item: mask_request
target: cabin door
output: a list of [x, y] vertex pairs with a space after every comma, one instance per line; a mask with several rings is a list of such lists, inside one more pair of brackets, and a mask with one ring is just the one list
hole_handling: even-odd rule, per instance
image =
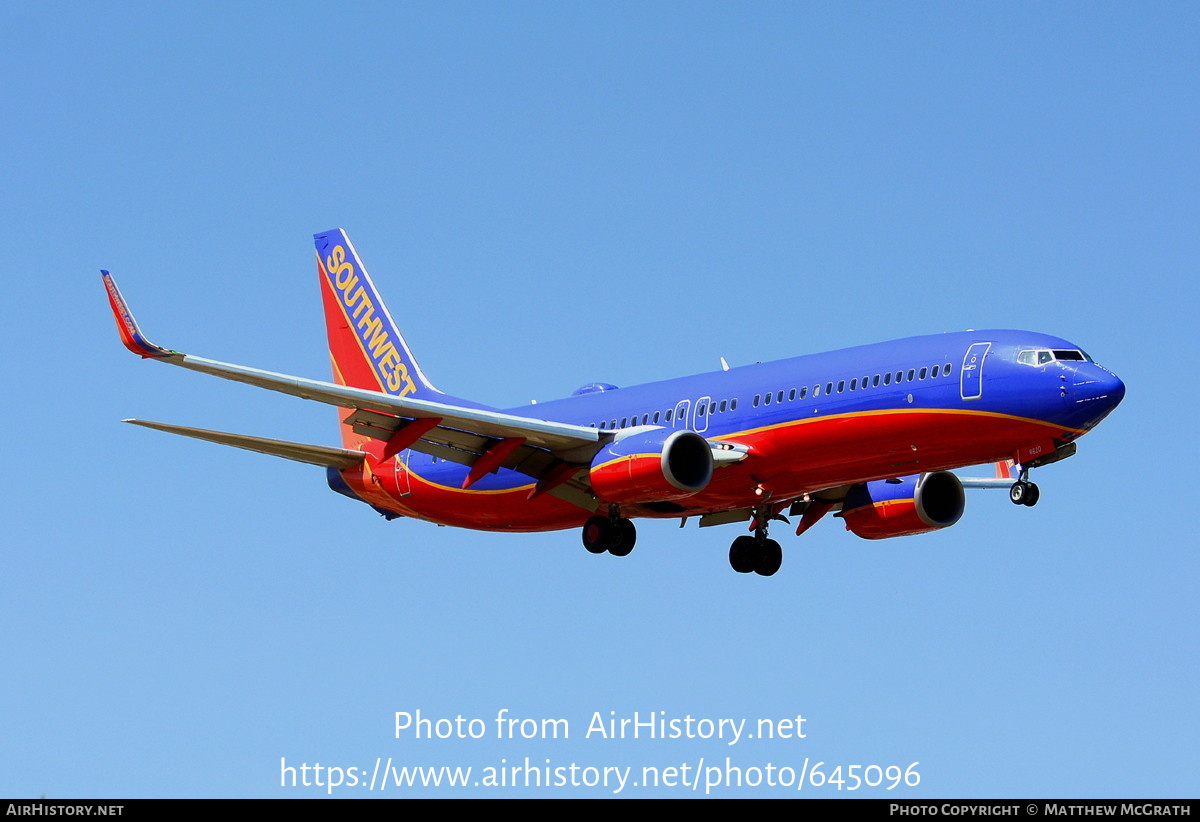
[[980, 399], [982, 395], [982, 379], [984, 362], [991, 346], [990, 342], [973, 343], [965, 354], [960, 375], [961, 396], [963, 400], [969, 400]]
[[690, 400], [682, 400], [675, 406], [671, 427], [675, 429], [684, 429], [688, 428], [688, 414], [690, 406]]
[[699, 433], [704, 433], [708, 428], [708, 419], [711, 412], [711, 397], [705, 396], [696, 401], [692, 429]]

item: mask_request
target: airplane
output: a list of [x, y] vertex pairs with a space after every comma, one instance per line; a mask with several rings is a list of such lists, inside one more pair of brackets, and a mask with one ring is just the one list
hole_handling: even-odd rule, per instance
[[[370, 506], [389, 519], [404, 517], [484, 531], [536, 532], [580, 527], [585, 550], [625, 557], [636, 544], [635, 518], [698, 520], [699, 527], [748, 522], [728, 550], [734, 571], [769, 576], [781, 568], [782, 548], [769, 534], [771, 523], [798, 516], [797, 536], [832, 511], [859, 538], [878, 539], [930, 532], [956, 524], [965, 510], [965, 488], [1007, 488], [1013, 504], [1033, 506], [1041, 495], [1029, 471], [1074, 455], [1077, 439], [1102, 421], [1124, 398], [1125, 384], [1078, 346], [1059, 337], [1026, 331], [984, 330], [922, 336], [731, 368], [688, 376], [624, 388], [601, 382], [588, 383], [564, 398], [513, 409], [499, 409], [438, 391], [424, 374], [343, 229], [313, 235], [334, 381], [324, 382], [223, 363], [164, 348], [146, 340], [108, 270], [101, 274], [124, 346], [139, 356], [339, 408], [341, 449], [132, 419], [131, 424], [321, 466], [332, 490]], [[993, 478], [962, 479], [951, 470], [996, 463]]]

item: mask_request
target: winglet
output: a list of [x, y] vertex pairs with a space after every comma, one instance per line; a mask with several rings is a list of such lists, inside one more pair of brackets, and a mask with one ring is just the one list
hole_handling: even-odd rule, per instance
[[143, 335], [119, 290], [111, 274], [106, 270], [102, 270], [101, 274], [107, 291], [109, 300], [122, 342], [127, 349], [144, 358], [164, 358], [173, 356], [177, 353], [166, 349], [149, 342]]

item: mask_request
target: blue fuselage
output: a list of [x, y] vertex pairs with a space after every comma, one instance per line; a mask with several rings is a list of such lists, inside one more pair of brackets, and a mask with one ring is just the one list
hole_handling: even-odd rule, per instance
[[[914, 452], [937, 452], [936, 468], [957, 467], [1005, 457], [1027, 444], [1018, 441], [1022, 437], [1066, 443], [1093, 428], [1123, 399], [1124, 385], [1115, 374], [1090, 360], [1080, 347], [1062, 338], [1026, 331], [988, 330], [921, 336], [740, 367], [624, 388], [593, 385], [570, 397], [509, 410], [515, 414], [618, 431], [644, 425], [697, 431], [709, 439], [754, 440], [799, 423], [846, 421], [877, 415], [892, 421], [912, 420], [917, 427], [897, 433], [898, 440], [914, 439], [919, 427], [921, 440], [908, 445]], [[966, 447], [962, 418], [981, 421], [1025, 421], [1031, 434], [1018, 433], [1014, 424], [1000, 454]], [[468, 468], [415, 453], [409, 456], [410, 470], [434, 482], [456, 487]], [[528, 484], [528, 477], [502, 469], [478, 483], [479, 490], [510, 488]], [[953, 415], [956, 425], [946, 425], [947, 442], [936, 443], [938, 427], [928, 425], [937, 413]], [[847, 464], [871, 463], [870, 454], [845, 454]], [[869, 476], [843, 478], [865, 480], [890, 473], [888, 468], [868, 470]], [[765, 465], [759, 472], [770, 473], [779, 466]], [[914, 464], [923, 471], [934, 465]], [[960, 459], [945, 455], [958, 450]]]

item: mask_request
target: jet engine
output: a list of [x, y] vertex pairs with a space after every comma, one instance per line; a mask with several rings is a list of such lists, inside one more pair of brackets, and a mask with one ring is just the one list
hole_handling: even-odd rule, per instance
[[703, 436], [691, 431], [653, 428], [634, 431], [609, 443], [595, 455], [590, 467], [590, 481], [593, 489], [602, 501], [613, 503], [637, 503], [667, 501], [688, 497], [703, 490], [711, 480], [714, 468], [711, 446]]
[[845, 498], [841, 514], [848, 529], [861, 538], [876, 539], [925, 533], [947, 527], [956, 523], [962, 515], [965, 507], [965, 496], [962, 484], [954, 473], [941, 471], [893, 480], [881, 480], [853, 486]]

